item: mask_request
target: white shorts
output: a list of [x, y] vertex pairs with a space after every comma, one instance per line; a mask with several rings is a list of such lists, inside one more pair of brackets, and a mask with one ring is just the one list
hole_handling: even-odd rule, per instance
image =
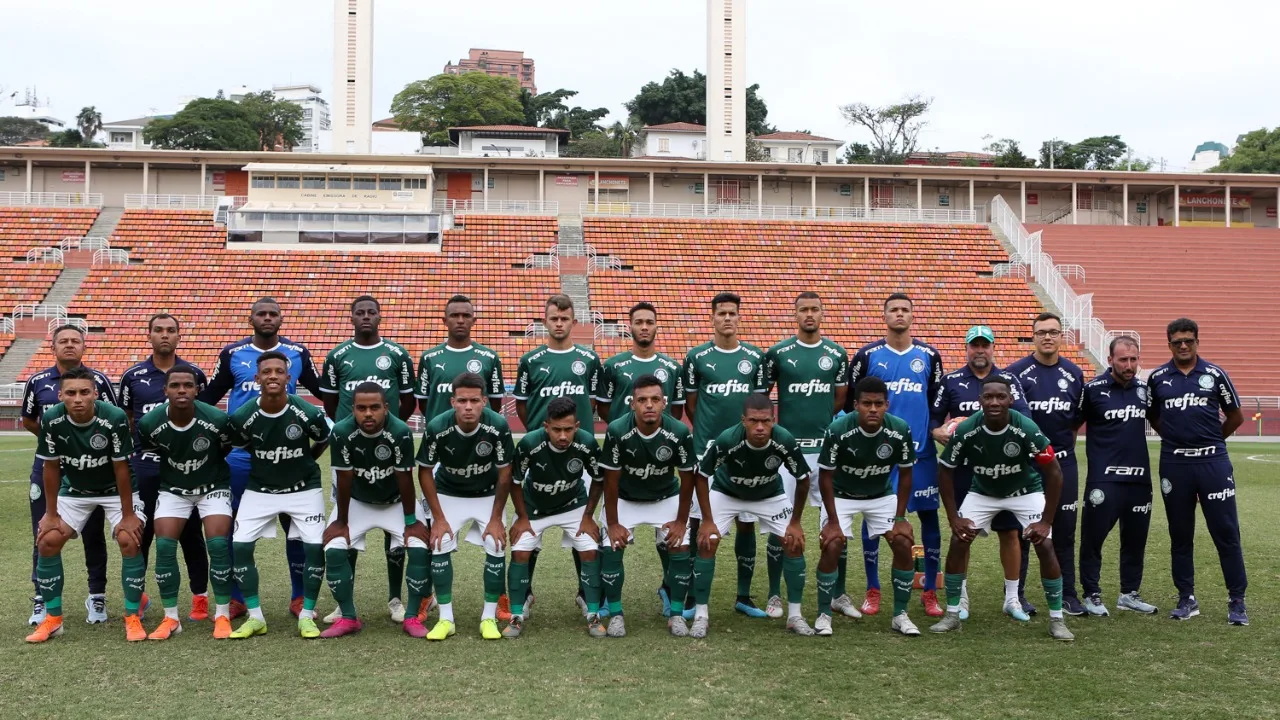
[[[810, 507], [822, 507], [821, 496], [818, 480], [819, 469], [818, 464], [820, 453], [804, 455], [810, 469], [808, 496], [808, 502]], [[785, 465], [779, 469], [784, 485], [785, 493], [788, 498], [794, 498], [797, 479], [790, 474]]]
[[[630, 501], [619, 498], [617, 502], [618, 523], [628, 530], [630, 542], [634, 540], [633, 532], [636, 527], [647, 526], [655, 529], [655, 544], [668, 545], [667, 533], [663, 526], [678, 517], [679, 503], [679, 495], [674, 495], [666, 499], [649, 502]], [[609, 541], [607, 535], [608, 528], [601, 509], [602, 547]], [[686, 524], [685, 536], [679, 545], [687, 545], [689, 541], [689, 529]]]
[[[834, 497], [837, 520], [843, 534], [847, 537], [861, 536], [860, 528], [855, 533], [854, 516], [861, 513], [866, 524], [868, 535], [873, 538], [878, 537], [891, 530], [897, 506], [897, 498], [894, 493], [881, 498], [866, 500], [857, 500]], [[828, 521], [825, 506], [820, 513], [820, 530]]]
[[[488, 553], [497, 556], [498, 552], [488, 552], [497, 548], [491, 544], [487, 546], [483, 536], [484, 529], [490, 521], [495, 498], [491, 496], [477, 497], [460, 497], [438, 494], [438, 500], [445, 519], [453, 531], [442, 538], [441, 547], [435, 552], [450, 553], [457, 549], [457, 538], [467, 524], [471, 522], [471, 526], [465, 537], [466, 541], [471, 544], [484, 547]], [[426, 499], [421, 499], [420, 504], [426, 507]]]
[[[98, 507], [102, 507], [113, 532], [122, 519], [123, 514], [119, 495], [96, 497], [64, 496], [58, 495], [57, 500], [58, 515], [77, 535], [81, 532], [89, 517]], [[135, 491], [132, 496], [131, 503], [134, 512], [145, 525], [146, 519], [143, 502]]]
[[750, 501], [732, 497], [712, 489], [708, 495], [712, 506], [710, 516], [722, 537], [728, 537], [733, 527], [734, 521], [747, 516], [760, 523], [760, 532], [783, 536], [794, 512], [793, 500], [784, 494], [762, 500]]
[[549, 528], [558, 527], [564, 531], [564, 537], [569, 540], [571, 547], [580, 552], [597, 550], [598, 543], [588, 535], [578, 533], [585, 511], [580, 508], [552, 516], [529, 518], [533, 534], [526, 533], [520, 536], [511, 548], [514, 551], [532, 551], [540, 548], [543, 533]]
[[155, 519], [166, 518], [188, 519], [194, 507], [202, 519], [215, 515], [232, 516], [231, 489], [216, 489], [200, 495], [180, 495], [163, 490], [159, 492], [154, 513]]
[[325, 527], [324, 499], [322, 489], [316, 488], [290, 493], [271, 494], [247, 490], [243, 493], [234, 524], [232, 542], [253, 542], [261, 538], [274, 538], [276, 534], [276, 520], [279, 515], [287, 515], [291, 518], [288, 539], [299, 539], [305, 544], [321, 544]]
[[[350, 498], [347, 520], [349, 543], [341, 538], [335, 539], [326, 544], [325, 548], [365, 550], [365, 536], [370, 530], [381, 529], [391, 537], [391, 549], [404, 547], [404, 513], [402, 504], [398, 502], [384, 505], [366, 503]], [[337, 520], [337, 511], [336, 507], [331, 510], [328, 520], [329, 524]], [[427, 547], [420, 540], [412, 539], [409, 543], [415, 547]]]
[[1010, 511], [1024, 528], [1041, 520], [1045, 505], [1045, 497], [1043, 492], [1036, 492], [1014, 497], [998, 498], [982, 495], [970, 490], [958, 512], [960, 517], [971, 520], [982, 535], [988, 534], [994, 516], [1004, 510]]

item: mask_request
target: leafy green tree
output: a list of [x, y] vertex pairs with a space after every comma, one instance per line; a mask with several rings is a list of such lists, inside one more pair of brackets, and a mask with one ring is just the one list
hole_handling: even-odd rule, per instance
[[143, 129], [144, 140], [159, 149], [212, 150], [253, 151], [262, 149], [261, 138], [249, 112], [243, 105], [229, 100], [212, 98], [200, 98], [191, 102], [171, 118], [154, 120]]
[[598, 108], [591, 110], [576, 106], [567, 110], [559, 111], [544, 123], [543, 127], [565, 129], [569, 130], [571, 139], [578, 138], [589, 132], [605, 130], [597, 122], [609, 114], [608, 108]]
[[76, 122], [78, 130], [82, 138], [81, 143], [91, 143], [102, 130], [103, 126], [103, 119], [101, 113], [97, 111], [95, 106], [89, 106], [81, 109], [76, 118]]
[[[1073, 143], [1056, 140], [1043, 142], [1040, 153], [1040, 164], [1041, 168], [1106, 170], [1115, 169], [1118, 161], [1126, 154], [1129, 146], [1117, 135], [1092, 137]], [[1052, 154], [1052, 165], [1049, 159]]]
[[395, 120], [403, 130], [422, 132], [424, 144], [436, 146], [449, 145], [448, 128], [482, 125], [519, 124], [526, 122], [526, 109], [522, 106], [519, 84], [511, 78], [490, 76], [483, 73], [466, 73], [461, 75], [442, 74], [408, 84], [393, 100], [391, 108]]
[[639, 142], [642, 134], [642, 126], [637, 117], [630, 117], [627, 122], [616, 122], [609, 128], [607, 132], [611, 139], [618, 143], [620, 156], [625, 157], [632, 157], [634, 149]]
[[622, 147], [620, 142], [604, 131], [594, 130], [584, 134], [579, 138], [569, 143], [564, 153], [565, 157], [605, 158], [622, 156]]
[[272, 91], [246, 94], [240, 101], [241, 106], [245, 109], [259, 139], [259, 148], [265, 150], [273, 150], [278, 144], [285, 151], [290, 151], [302, 142], [304, 134], [302, 123], [303, 112], [301, 107], [291, 102], [278, 100]]
[[[661, 83], [651, 81], [643, 86], [637, 95], [623, 105], [629, 114], [638, 117], [645, 126], [679, 122], [684, 122], [706, 125], [706, 76], [696, 69], [690, 76], [675, 68]], [[746, 132], [757, 136], [776, 132], [776, 128], [767, 124], [768, 105], [758, 95], [759, 85], [754, 83], [746, 90]]]
[[10, 116], [8, 117], [0, 117], [0, 146], [9, 146], [44, 139], [50, 130], [47, 125], [33, 119]]
[[991, 142], [982, 149], [986, 152], [995, 155], [994, 163], [996, 167], [1019, 168], [1030, 168], [1035, 167], [1035, 161], [1024, 154], [1021, 150], [1019, 144], [1015, 139], [1004, 138]]
[[1139, 158], [1127, 157], [1116, 162], [1113, 169], [1117, 170], [1145, 172], [1151, 170], [1155, 163], [1152, 158]]
[[748, 133], [746, 140], [745, 154], [747, 162], [765, 162], [771, 159], [766, 154], [762, 143], [757, 140], [755, 135]]
[[525, 87], [520, 89], [520, 101], [524, 115], [523, 125], [531, 127], [546, 127], [546, 123], [558, 112], [566, 112], [569, 108], [565, 105], [564, 100], [577, 95], [577, 91], [562, 89], [535, 95]]
[[849, 164], [873, 164], [874, 160], [871, 150], [868, 146], [862, 143], [853, 142], [846, 146], [844, 155], [839, 160], [839, 162]]
[[48, 136], [48, 142], [49, 146], [66, 148], [73, 147], [81, 147], [84, 143], [84, 137], [78, 129], [68, 129], [60, 132], [53, 133]]
[[1280, 173], [1280, 125], [1273, 129], [1262, 128], [1245, 134], [1239, 138], [1231, 155], [1223, 159], [1211, 172], [1254, 173]]
[[870, 148], [873, 162], [877, 164], [900, 164], [915, 151], [919, 134], [926, 123], [922, 119], [931, 107], [933, 99], [912, 95], [902, 102], [873, 108], [865, 103], [853, 103], [839, 107], [849, 125], [862, 126], [872, 134]]

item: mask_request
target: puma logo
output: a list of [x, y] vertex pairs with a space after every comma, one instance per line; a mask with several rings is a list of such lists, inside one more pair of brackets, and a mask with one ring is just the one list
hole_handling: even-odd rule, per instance
[[787, 360], [793, 367], [797, 367], [797, 363], [795, 359], [788, 358]]
[[1110, 398], [1111, 394], [1109, 391], [1100, 391], [1100, 395], [1104, 397]]
[[957, 384], [958, 386], [967, 390], [969, 387], [969, 383], [967, 382], [958, 382]]
[[351, 360], [344, 360], [343, 359], [342, 364], [349, 367], [354, 367], [354, 362]]
[[436, 364], [433, 364], [434, 367], [439, 369], [443, 371], [444, 370], [446, 369], [444, 364], [440, 363]]
[[548, 374], [550, 374], [551, 371], [549, 367], [541, 367], [540, 366], [539, 371]]
[[707, 366], [709, 370], [714, 371], [716, 370], [716, 365], [712, 363], [706, 363]]
[[878, 367], [883, 368], [887, 371], [889, 369], [888, 364], [884, 362], [877, 362], [876, 365]]

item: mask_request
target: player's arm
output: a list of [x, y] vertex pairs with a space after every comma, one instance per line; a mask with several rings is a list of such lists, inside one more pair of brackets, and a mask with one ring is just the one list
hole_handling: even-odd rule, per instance
[[355, 473], [350, 469], [338, 469], [336, 473], [335, 511], [336, 515], [334, 525], [339, 525], [345, 530], [348, 524], [351, 491]]
[[298, 383], [307, 389], [313, 396], [321, 397], [321, 388], [320, 381], [315, 368], [313, 359], [309, 350], [304, 347], [300, 354], [300, 361], [302, 364], [302, 370], [299, 378]]
[[608, 536], [614, 551], [623, 548], [627, 545], [629, 535], [626, 529], [620, 525], [618, 518], [618, 509], [619, 487], [621, 472], [620, 468], [604, 468], [603, 473], [603, 488], [605, 516]]
[[25, 430], [33, 435], [40, 436], [40, 417], [36, 410], [36, 388], [31, 379], [28, 379], [25, 389], [21, 413], [22, 425]]
[[598, 391], [593, 398], [596, 402], [596, 406], [601, 418], [608, 422], [614, 395], [616, 391], [614, 370], [609, 366], [602, 366], [599, 375]]
[[[499, 467], [494, 501], [490, 519], [484, 534], [489, 535], [493, 538], [499, 550], [503, 549], [505, 545], [505, 529], [503, 523], [503, 519], [508, 497], [511, 493], [512, 481], [512, 465], [509, 463]], [[522, 497], [520, 506], [523, 507]]]
[[411, 390], [406, 392], [402, 392], [399, 397], [399, 419], [407, 423], [415, 413], [416, 405], [414, 393]]
[[857, 382], [866, 375], [869, 361], [867, 354], [864, 349], [860, 349], [855, 354], [849, 363], [846, 378], [846, 394], [845, 401], [841, 407], [844, 411], [849, 413], [853, 412], [853, 397], [847, 393], [847, 388], [856, 387]]
[[489, 401], [490, 406], [495, 412], [502, 413], [506, 392], [502, 367], [501, 359], [495, 355], [489, 381], [490, 382]]
[[523, 356], [518, 364], [517, 376], [514, 389], [512, 394], [516, 401], [516, 408], [517, 416], [524, 427], [529, 431], [527, 401], [531, 392], [532, 373], [526, 360]]
[[22, 419], [23, 428], [28, 432], [34, 435], [38, 435], [39, 431], [39, 421], [25, 416]]
[[1223, 412], [1225, 416], [1222, 425], [1222, 437], [1225, 439], [1230, 437], [1244, 422], [1244, 418], [1242, 410], [1238, 407]]
[[133, 500], [134, 495], [133, 490], [132, 473], [127, 457], [120, 459], [113, 459], [113, 469], [116, 482], [117, 491], [121, 504], [121, 513], [122, 517], [115, 530], [117, 537], [120, 532], [130, 533], [135, 543], [140, 545], [142, 541], [143, 523], [134, 511]]
[[1038, 463], [1043, 480], [1045, 503], [1044, 511], [1040, 520], [1029, 525], [1024, 531], [1023, 536], [1035, 544], [1049, 537], [1061, 495], [1063, 480], [1062, 471], [1051, 446], [1046, 446], [1045, 450], [1035, 456], [1033, 461]]
[[1225, 418], [1222, 424], [1222, 437], [1225, 439], [1231, 436], [1241, 425], [1244, 419], [1238, 396], [1230, 378], [1223, 372], [1218, 383], [1219, 403]]
[[515, 482], [513, 478], [510, 488], [510, 497], [514, 510], [514, 515], [509, 534], [513, 545], [525, 531], [532, 534], [527, 508], [523, 498], [523, 492], [522, 483]]
[[907, 516], [907, 509], [912, 492], [913, 474], [913, 465], [901, 465], [898, 467], [899, 475], [898, 486], [896, 494], [896, 507], [893, 528], [893, 532], [906, 535], [912, 537], [913, 531]]
[[1157, 434], [1162, 436], [1161, 427], [1161, 419], [1160, 412], [1161, 402], [1156, 396], [1156, 384], [1149, 384], [1147, 390], [1147, 397], [1146, 418], [1148, 423]]
[[[61, 469], [59, 458], [46, 458], [43, 463], [42, 474], [42, 481], [46, 503], [46, 510], [45, 515], [53, 521], [52, 527], [56, 527], [60, 519], [58, 511], [57, 502], [61, 481]], [[130, 511], [133, 506], [130, 502]]]
[[127, 373], [121, 377], [119, 387], [116, 396], [116, 406], [125, 411], [128, 425], [132, 432], [134, 425], [133, 413], [131, 409], [132, 399], [129, 385], [127, 381]]
[[1032, 413], [1026, 399], [1026, 393], [1017, 377], [1012, 373], [1006, 373], [1006, 377], [1010, 380], [1012, 389], [1013, 401], [1011, 405], [1011, 409], [1021, 413], [1031, 419]]
[[331, 419], [336, 419], [336, 414], [339, 403], [339, 396], [335, 393], [325, 391], [321, 393], [320, 397], [322, 398], [324, 411], [327, 417]]
[[685, 396], [685, 413], [691, 426], [694, 422], [698, 397], [699, 381], [697, 366], [694, 360], [692, 350], [686, 357], [681, 372]]
[[516, 399], [516, 410], [517, 416], [521, 423], [528, 431], [528, 416], [527, 401], [523, 399]]
[[232, 388], [234, 384], [234, 379], [231, 364], [231, 355], [228, 349], [224, 348], [219, 354], [219, 359], [212, 378], [204, 389], [198, 394], [197, 399], [202, 402], [212, 405], [217, 405]]
[[[961, 529], [957, 524], [964, 520], [958, 517], [958, 509], [956, 504], [954, 486], [954, 469], [939, 461], [937, 469], [937, 477], [939, 488], [939, 493], [950, 525], [954, 534], [959, 535], [961, 539], [967, 542], [972, 540], [975, 534], [971, 526]], [[902, 492], [900, 483], [899, 496]]]
[[932, 427], [930, 434], [934, 441], [941, 445], [946, 446], [950, 438], [944, 427], [950, 405], [950, 391], [945, 382], [939, 385], [930, 410], [930, 420]]

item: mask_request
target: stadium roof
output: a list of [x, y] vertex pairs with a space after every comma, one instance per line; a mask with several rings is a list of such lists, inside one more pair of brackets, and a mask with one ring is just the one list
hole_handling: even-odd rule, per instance
[[253, 162], [245, 165], [243, 169], [252, 172], [279, 172], [305, 174], [329, 173], [381, 174], [394, 175], [422, 175], [427, 176], [435, 174], [430, 166], [398, 165], [358, 165], [336, 164], [331, 165], [298, 163]]
[[527, 126], [511, 125], [486, 125], [484, 126], [468, 126], [452, 127], [448, 129], [450, 133], [457, 131], [482, 132], [522, 133], [537, 134], [569, 134], [570, 130], [558, 128], [548, 128]]
[[792, 141], [815, 142], [830, 142], [839, 143], [843, 141], [801, 132], [776, 132], [755, 137], [756, 141]]
[[706, 133], [706, 125], [683, 122], [670, 123], [644, 126], [642, 130], [651, 131], [676, 132]]
[[155, 120], [164, 119], [171, 119], [173, 115], [169, 114], [167, 115], [160, 115], [143, 117], [104, 123], [103, 128], [118, 127], [144, 127]]

